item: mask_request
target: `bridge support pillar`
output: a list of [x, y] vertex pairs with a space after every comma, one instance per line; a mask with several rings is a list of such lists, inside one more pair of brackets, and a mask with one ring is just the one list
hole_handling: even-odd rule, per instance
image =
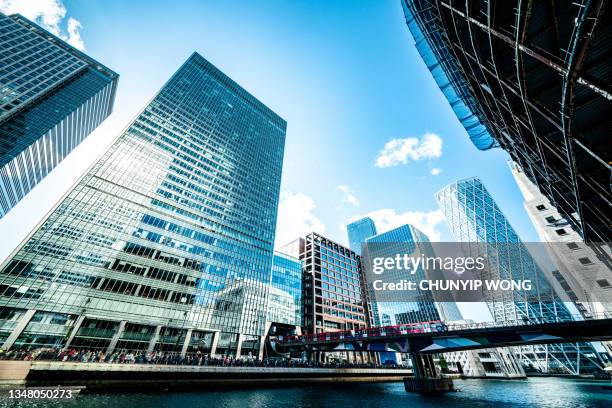
[[423, 394], [436, 394], [445, 392], [454, 391], [454, 385], [452, 379], [439, 376], [438, 375], [432, 356], [413, 352], [410, 355], [413, 368], [413, 377], [408, 377], [404, 378], [404, 384], [406, 392], [413, 392]]

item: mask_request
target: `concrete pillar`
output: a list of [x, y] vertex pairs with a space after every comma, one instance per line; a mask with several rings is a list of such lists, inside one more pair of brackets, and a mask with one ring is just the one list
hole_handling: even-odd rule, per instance
[[36, 309], [28, 309], [19, 320], [11, 333], [5, 341], [2, 347], [5, 351], [10, 349], [26, 327], [36, 312]]
[[192, 330], [194, 329], [189, 328], [186, 333], [185, 338], [181, 351], [181, 357], [185, 357], [187, 351], [189, 346], [192, 333]]
[[260, 336], [260, 342], [259, 349], [257, 357], [258, 360], [263, 360], [264, 350], [265, 346], [265, 342], [266, 336]]
[[125, 326], [127, 322], [125, 321], [121, 321], [115, 333], [111, 339], [109, 345], [106, 350], [107, 355], [113, 352], [122, 333], [123, 333]]
[[416, 353], [410, 353], [410, 357], [412, 362], [413, 375], [415, 379], [425, 378], [426, 376], [425, 370], [422, 359], [422, 356]]
[[85, 315], [79, 315], [72, 327], [69, 335], [63, 347], [63, 350], [65, 350], [69, 347], [85, 319]]
[[238, 337], [237, 347], [236, 352], [236, 358], [239, 358], [241, 354], [242, 345], [244, 337], [243, 338], [243, 334], [239, 334]]
[[155, 331], [150, 341], [147, 350], [148, 354], [149, 353], [153, 352], [156, 344], [159, 339], [162, 326], [158, 325], [155, 330]]
[[[264, 358], [265, 342], [268, 337], [269, 332], [272, 325], [272, 323], [268, 321], [266, 321], [264, 329], [264, 333], [260, 338], [259, 350], [258, 351], [257, 359], [261, 361]], [[297, 328], [297, 330], [301, 330], [301, 328]]]
[[212, 357], [214, 357], [216, 354], [217, 347], [220, 335], [220, 332], [217, 331], [213, 333], [213, 337], [211, 346], [210, 355]]
[[424, 356], [423, 357], [424, 363], [428, 370], [429, 376], [433, 377], [437, 377], [438, 373], [432, 355], [426, 355]]

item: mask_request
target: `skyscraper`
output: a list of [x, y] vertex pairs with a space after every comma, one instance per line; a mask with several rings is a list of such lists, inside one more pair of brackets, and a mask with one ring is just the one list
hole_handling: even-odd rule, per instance
[[117, 74], [20, 15], [6, 16], [0, 12], [0, 219], [16, 204], [103, 121], [112, 112], [118, 78]]
[[265, 325], [286, 127], [286, 122], [197, 53], [192, 54], [122, 134], [0, 268], [0, 334], [5, 347], [26, 346], [83, 347], [100, 349], [153, 350], [184, 353], [196, 350], [213, 354], [257, 354]]
[[546, 285], [542, 272], [486, 188], [477, 176], [452, 183], [436, 193], [436, 198], [452, 232], [458, 241], [466, 243], [487, 243], [495, 253], [495, 257], [490, 258], [496, 262], [489, 272], [493, 278], [516, 279], [527, 277], [540, 284], [537, 298], [531, 298], [526, 302], [522, 294], [511, 292], [495, 294], [495, 298], [487, 299], [494, 319], [499, 322], [534, 318], [555, 319], [559, 310], [567, 316], [563, 318], [569, 318], [567, 311]]
[[552, 272], [554, 276], [568, 296], [569, 300], [573, 301], [583, 316], [587, 317], [598, 314], [612, 313], [612, 270], [603, 260], [611, 258], [609, 243], [593, 244], [587, 245], [583, 243], [581, 237], [573, 229], [570, 223], [566, 221], [531, 181], [516, 163], [510, 162], [512, 173], [525, 199], [525, 208], [541, 241], [545, 242], [557, 269]]
[[275, 252], [273, 258], [271, 276], [271, 283], [267, 311], [267, 321], [271, 322], [287, 324], [302, 327], [302, 268], [300, 260], [280, 252]]
[[378, 234], [376, 228], [374, 221], [369, 217], [365, 217], [348, 224], [347, 229], [350, 249], [360, 256], [362, 244], [369, 238]]
[[[478, 177], [472, 177], [452, 183], [436, 193], [436, 199], [445, 216], [451, 231], [458, 241], [465, 243], [487, 243], [487, 253], [491, 268], [487, 271], [489, 279], [530, 279], [538, 289], [535, 294], [517, 291], [488, 294], [486, 298], [487, 304], [495, 322], [499, 323], [526, 320], [551, 321], [568, 320], [572, 318], [568, 310], [553, 291], [540, 268], [488, 191]], [[547, 356], [548, 352], [559, 351], [554, 356], [554, 362], [560, 364], [561, 368], [575, 374], [580, 368], [579, 359], [566, 357], [581, 351], [577, 346], [555, 345], [544, 350], [539, 346], [533, 349], [530, 363], [547, 364], [543, 370], [548, 370], [549, 360]], [[584, 345], [588, 354], [594, 353], [590, 346]], [[582, 365], [582, 369], [586, 369], [588, 357]], [[597, 361], [590, 361], [596, 365]]]
[[612, 44], [609, 40], [612, 9], [603, 2], [582, 1], [564, 2], [491, 0], [486, 2], [448, 2], [441, 0], [402, 0], [407, 23], [420, 53], [441, 89], [476, 146], [483, 150], [499, 146], [506, 150], [527, 176], [558, 211], [587, 242], [612, 242], [612, 191], [610, 187], [611, 160], [612, 90], [609, 85], [612, 68], [608, 57]]
[[[433, 251], [428, 237], [414, 226], [410, 225], [404, 225], [366, 239], [366, 250], [364, 262], [369, 264], [371, 259], [378, 258], [392, 258], [399, 254], [418, 256], [425, 254], [433, 257]], [[374, 291], [369, 291], [368, 299], [372, 305], [371, 309], [377, 312], [378, 316], [373, 316], [375, 324], [385, 326], [440, 320], [440, 315], [433, 297], [430, 292], [423, 292], [409, 301], [380, 301]], [[419, 267], [414, 276], [415, 281], [427, 279], [425, 270]], [[391, 271], [399, 276], [388, 279], [398, 281], [402, 278], [400, 271]], [[367, 282], [366, 287], [371, 288], [371, 282]]]

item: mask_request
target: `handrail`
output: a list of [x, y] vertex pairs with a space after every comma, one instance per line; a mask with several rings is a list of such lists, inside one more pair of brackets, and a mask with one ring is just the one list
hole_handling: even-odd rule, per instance
[[282, 345], [328, 342], [338, 342], [362, 340], [372, 338], [396, 337], [400, 335], [443, 332], [450, 333], [463, 330], [508, 327], [527, 327], [535, 325], [558, 323], [565, 323], [575, 321], [599, 320], [612, 318], [612, 313], [597, 313], [589, 316], [577, 315], [569, 315], [569, 319], [562, 319], [556, 316], [554, 318], [543, 316], [498, 322], [484, 322], [470, 323], [433, 321], [387, 326], [383, 326], [361, 329], [291, 336], [280, 336], [275, 340]]

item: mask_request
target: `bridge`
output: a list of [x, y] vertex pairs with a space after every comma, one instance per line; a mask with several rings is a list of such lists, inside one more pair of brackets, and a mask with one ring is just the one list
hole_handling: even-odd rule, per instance
[[452, 389], [452, 381], [439, 378], [431, 355], [449, 352], [487, 348], [544, 344], [590, 342], [612, 340], [612, 319], [608, 316], [594, 316], [587, 320], [560, 321], [544, 323], [535, 319], [504, 323], [444, 324], [439, 321], [380, 327], [358, 330], [321, 333], [312, 335], [288, 336], [271, 339], [276, 350], [281, 353], [296, 352], [321, 353], [341, 351], [355, 351], [378, 352], [394, 351], [410, 354], [415, 378], [406, 381], [407, 390], [421, 392], [437, 392]]
[[390, 351], [425, 354], [433, 354], [475, 349], [542, 344], [586, 342], [612, 340], [612, 318], [607, 318], [573, 321], [543, 322], [531, 321], [509, 322], [503, 325], [491, 323], [457, 324], [445, 325], [440, 322], [430, 322], [382, 327], [350, 331], [320, 333], [315, 335], [287, 336], [275, 339], [277, 352], [314, 351], [326, 352], [339, 351], [366, 351], [377, 352]]

